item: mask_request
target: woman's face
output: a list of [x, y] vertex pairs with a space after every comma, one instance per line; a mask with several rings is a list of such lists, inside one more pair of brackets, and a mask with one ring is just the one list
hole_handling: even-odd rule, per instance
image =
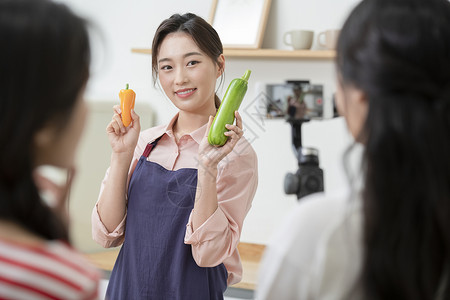
[[79, 95], [71, 114], [65, 125], [61, 128], [61, 124], [50, 123], [35, 135], [35, 152], [36, 156], [35, 163], [36, 166], [43, 165], [51, 165], [62, 168], [71, 168], [74, 164], [75, 154], [86, 122], [87, 112], [87, 104], [83, 98], [84, 88], [83, 88]]
[[335, 97], [336, 99], [336, 104], [339, 114], [345, 118], [348, 128], [353, 137], [357, 142], [364, 143], [362, 135], [362, 131], [367, 117], [368, 109], [368, 102], [364, 92], [361, 90], [349, 84], [344, 84], [342, 78], [338, 74], [337, 84], [337, 88]]
[[214, 104], [216, 80], [223, 73], [224, 59], [223, 54], [219, 58], [219, 65], [204, 53], [196, 44], [189, 34], [181, 32], [177, 32], [167, 35], [161, 44], [157, 58], [158, 62], [158, 74], [161, 85], [165, 93], [177, 108], [183, 111], [195, 113], [210, 113], [216, 109]]

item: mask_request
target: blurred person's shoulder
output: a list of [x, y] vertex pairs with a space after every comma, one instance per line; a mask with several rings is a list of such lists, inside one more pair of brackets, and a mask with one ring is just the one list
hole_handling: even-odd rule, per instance
[[358, 193], [351, 193], [350, 189], [344, 188], [330, 193], [319, 193], [310, 195], [301, 199], [287, 216], [283, 223], [269, 243], [268, 250], [275, 255], [281, 257], [292, 266], [297, 269], [299, 273], [308, 273], [301, 276], [307, 276], [309, 285], [308, 289], [315, 298], [324, 299], [330, 296], [337, 296], [332, 299], [353, 299], [353, 293], [358, 290], [358, 278], [360, 271], [362, 249], [361, 238], [362, 219], [361, 200]]
[[[301, 251], [305, 250], [304, 242], [310, 242], [316, 246], [327, 238], [334, 232], [341, 229], [346, 224], [348, 220], [356, 216], [360, 216], [360, 212], [361, 205], [359, 197], [353, 197], [349, 188], [344, 188], [328, 193], [318, 193], [312, 194], [301, 199], [298, 202], [287, 215], [283, 223], [279, 229], [279, 234], [274, 236], [274, 239], [291, 239], [290, 244]], [[299, 237], [303, 237], [303, 242], [300, 242]]]
[[[51, 241], [47, 241], [39, 238], [33, 239], [19, 239], [2, 236], [0, 239], [0, 258], [2, 267], [0, 268], [9, 274], [8, 280], [12, 283], [7, 289], [2, 289], [0, 297], [10, 295], [25, 295], [32, 297], [41, 294], [51, 295], [61, 299], [67, 297], [75, 299], [94, 299], [97, 294], [100, 277], [100, 272], [79, 252], [66, 242], [57, 240]], [[0, 279], [2, 274], [0, 270]], [[57, 285], [58, 289], [53, 287]]]

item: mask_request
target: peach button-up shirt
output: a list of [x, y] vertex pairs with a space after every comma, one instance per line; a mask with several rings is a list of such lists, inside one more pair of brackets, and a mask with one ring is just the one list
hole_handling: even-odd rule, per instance
[[[239, 254], [237, 249], [244, 220], [250, 208], [258, 184], [257, 156], [249, 142], [243, 137], [238, 142], [232, 152], [225, 157], [218, 165], [217, 182], [217, 190], [218, 208], [205, 222], [194, 231], [191, 222], [192, 212], [186, 225], [185, 244], [191, 244], [193, 257], [199, 267], [212, 267], [223, 263], [228, 271], [228, 286], [240, 281], [242, 277], [242, 267]], [[177, 113], [169, 124], [154, 127], [141, 132], [130, 168], [128, 179], [128, 183], [137, 163], [147, 144], [162, 136], [157, 145], [149, 155], [148, 160], [159, 164], [169, 170], [177, 170], [183, 168], [198, 168], [198, 150], [200, 142], [205, 134], [206, 124], [189, 134], [182, 136], [177, 144], [172, 129], [178, 117]], [[120, 246], [124, 240], [126, 215], [117, 227], [112, 232], [108, 231], [103, 223], [95, 205], [92, 215], [92, 231], [94, 240], [105, 248]], [[108, 170], [101, 186], [100, 194], [102, 193], [108, 174]]]

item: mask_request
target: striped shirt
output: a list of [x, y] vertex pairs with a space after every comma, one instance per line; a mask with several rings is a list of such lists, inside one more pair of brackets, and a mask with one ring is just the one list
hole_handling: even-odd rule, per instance
[[45, 242], [39, 245], [28, 245], [12, 241], [0, 239], [0, 299], [92, 299], [96, 299], [100, 275], [97, 269], [90, 265], [84, 257], [66, 243], [59, 241], [53, 241]]

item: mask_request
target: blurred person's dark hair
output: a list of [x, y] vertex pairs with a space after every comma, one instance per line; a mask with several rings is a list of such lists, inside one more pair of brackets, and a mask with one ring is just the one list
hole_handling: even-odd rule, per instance
[[366, 145], [363, 156], [364, 186], [362, 193], [364, 214], [364, 254], [362, 280], [366, 294], [364, 299], [436, 299], [439, 288], [443, 299], [450, 299], [449, 273], [450, 251], [450, 3], [446, 0], [364, 0], [354, 9], [341, 31], [337, 49], [337, 63], [339, 79], [343, 86], [353, 86], [363, 91], [368, 99], [368, 115], [359, 139]]
[[40, 198], [38, 190], [32, 176], [35, 163], [34, 143], [33, 138], [38, 131], [51, 123], [62, 129], [67, 124], [80, 93], [84, 88], [89, 76], [90, 50], [88, 34], [84, 20], [76, 16], [63, 4], [54, 3], [46, 0], [0, 0], [0, 139], [2, 143], [0, 154], [0, 218], [19, 224], [31, 232], [46, 239], [61, 239], [68, 240], [68, 233], [63, 221]]

